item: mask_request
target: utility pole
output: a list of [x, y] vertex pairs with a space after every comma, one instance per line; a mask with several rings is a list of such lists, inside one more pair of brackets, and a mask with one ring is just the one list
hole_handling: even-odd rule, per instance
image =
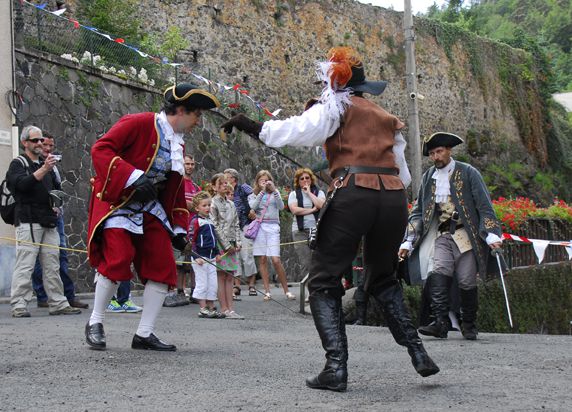
[[411, 150], [411, 156], [410, 169], [412, 177], [412, 183], [413, 199], [417, 196], [421, 182], [422, 175], [421, 170], [422, 159], [421, 154], [421, 148], [417, 99], [419, 95], [417, 92], [417, 82], [414, 43], [415, 39], [413, 28], [413, 18], [412, 13], [411, 0], [404, 0], [404, 14], [403, 25], [405, 40], [406, 72], [406, 79], [408, 98], [408, 143]]

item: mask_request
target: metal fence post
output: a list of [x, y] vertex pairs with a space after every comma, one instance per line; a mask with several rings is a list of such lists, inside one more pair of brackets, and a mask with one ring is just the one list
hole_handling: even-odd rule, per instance
[[[88, 30], [85, 31], [85, 33], [87, 38], [86, 47], [87, 45], [87, 50], [90, 54], [91, 55], [91, 59], [93, 59], [93, 49], [92, 44], [93, 42], [91, 32]], [[80, 57], [80, 61], [83, 60], [82, 58], [85, 53], [81, 56]], [[92, 61], [92, 66], [93, 64], [93, 60]]]
[[38, 47], [41, 50], [43, 50], [42, 41], [41, 24], [41, 20], [42, 18], [40, 13], [40, 9], [37, 8], [36, 11], [37, 27]]
[[506, 249], [506, 258], [509, 268], [511, 268], [514, 266], [513, 263], [513, 253], [514, 255], [513, 245], [510, 243], [508, 243]]

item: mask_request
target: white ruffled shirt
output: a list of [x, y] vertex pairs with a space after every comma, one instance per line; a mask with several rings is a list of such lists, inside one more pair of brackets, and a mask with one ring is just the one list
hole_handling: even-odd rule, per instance
[[433, 179], [436, 180], [436, 203], [444, 203], [448, 201], [450, 194], [450, 184], [449, 179], [451, 175], [455, 168], [455, 162], [452, 157], [450, 161], [444, 168], [436, 169], [432, 176]]
[[177, 172], [184, 177], [184, 149], [183, 151], [184, 144], [183, 133], [175, 133], [172, 127], [168, 121], [165, 113], [163, 110], [157, 117], [158, 122], [164, 134], [165, 139], [169, 142], [171, 153], [171, 170]]

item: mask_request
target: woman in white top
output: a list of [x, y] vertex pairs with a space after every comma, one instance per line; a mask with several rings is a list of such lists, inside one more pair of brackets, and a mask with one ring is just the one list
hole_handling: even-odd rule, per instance
[[[289, 194], [288, 201], [288, 207], [294, 216], [292, 227], [292, 237], [295, 242], [307, 240], [309, 230], [315, 227], [319, 212], [325, 202], [325, 194], [316, 185], [316, 177], [310, 169], [306, 168], [300, 168], [295, 172], [294, 179], [294, 190]], [[294, 244], [295, 251], [300, 260], [301, 268], [299, 275], [300, 279], [308, 272], [310, 263], [311, 251], [305, 242]]]
[[267, 261], [270, 256], [273, 265], [286, 296], [290, 300], [294, 300], [296, 296], [289, 291], [285, 271], [280, 258], [280, 231], [279, 212], [284, 209], [284, 204], [279, 192], [275, 186], [270, 172], [266, 170], [261, 170], [256, 175], [253, 193], [249, 195], [248, 199], [251, 209], [255, 211], [257, 218], [261, 220], [260, 228], [256, 237], [253, 243], [253, 256], [259, 256], [259, 269], [265, 289], [264, 300], [267, 301], [271, 299]]

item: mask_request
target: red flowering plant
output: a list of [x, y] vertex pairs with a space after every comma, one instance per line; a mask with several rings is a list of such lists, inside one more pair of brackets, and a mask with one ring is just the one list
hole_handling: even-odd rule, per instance
[[513, 232], [525, 226], [528, 218], [536, 215], [538, 209], [535, 203], [528, 198], [522, 197], [518, 197], [515, 199], [507, 199], [503, 197], [499, 197], [498, 199], [492, 201], [495, 212], [502, 225], [503, 231], [508, 232]]
[[524, 229], [529, 218], [537, 218], [552, 219], [572, 222], [572, 207], [562, 200], [558, 199], [554, 199], [553, 204], [546, 208], [538, 207], [532, 200], [522, 197], [518, 197], [515, 199], [507, 199], [500, 196], [497, 200], [493, 200], [493, 208], [503, 227], [503, 231], [516, 231], [520, 229]]

